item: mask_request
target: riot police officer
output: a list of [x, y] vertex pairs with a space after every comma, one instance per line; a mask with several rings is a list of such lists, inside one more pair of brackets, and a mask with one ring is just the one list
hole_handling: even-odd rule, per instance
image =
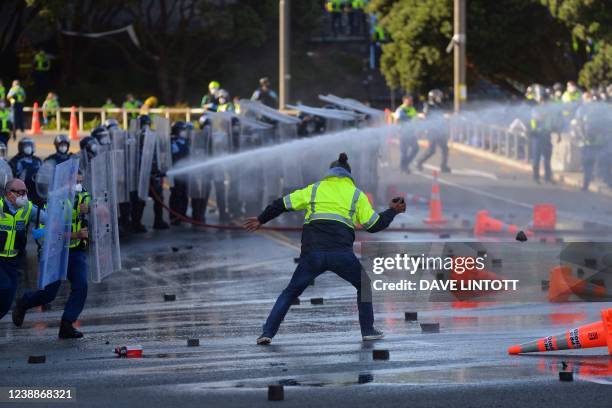
[[34, 155], [35, 151], [35, 142], [29, 137], [23, 137], [18, 144], [18, 153], [8, 162], [12, 169], [14, 177], [23, 180], [30, 195], [31, 200], [36, 206], [40, 206], [43, 202], [43, 200], [38, 194], [36, 190], [36, 175], [42, 165], [42, 161], [39, 157]]
[[52, 161], [55, 165], [60, 164], [64, 162], [73, 156], [69, 151], [70, 145], [70, 141], [68, 136], [64, 134], [60, 134], [54, 138], [54, 144], [56, 152], [48, 156], [44, 161]]
[[[149, 190], [149, 196], [154, 199], [154, 221], [153, 228], [159, 230], [168, 229], [169, 225], [163, 220], [163, 208], [162, 203], [158, 202], [155, 198], [163, 199], [163, 186], [162, 181], [164, 175], [158, 170], [157, 159], [154, 155], [151, 171], [150, 180], [150, 187], [157, 197], [155, 197]], [[146, 229], [142, 223], [142, 218], [146, 202], [138, 197], [138, 192], [130, 192], [132, 228], [134, 232], [139, 233], [146, 232]], [[141, 134], [140, 137], [140, 148], [142, 153], [144, 139], [144, 133], [152, 124], [151, 118], [147, 115], [139, 115], [139, 121]]]
[[[189, 130], [187, 124], [181, 120], [173, 124], [171, 128], [171, 145], [172, 161], [174, 165], [179, 161], [188, 157], [189, 153], [189, 140], [188, 136]], [[183, 216], [186, 216], [189, 201], [187, 193], [187, 184], [184, 177], [179, 176], [174, 178], [174, 185], [171, 189], [169, 204], [171, 210]], [[172, 225], [180, 225], [181, 221], [179, 217], [171, 212], [170, 219]]]
[[553, 184], [551, 167], [552, 147], [551, 137], [553, 132], [559, 131], [562, 126], [561, 112], [559, 110], [550, 108], [544, 106], [545, 96], [543, 89], [540, 85], [534, 85], [533, 89], [534, 95], [534, 100], [537, 105], [533, 107], [528, 132], [531, 144], [532, 159], [533, 179], [536, 183], [540, 184], [540, 162], [543, 161], [544, 169], [544, 178], [545, 182]]
[[[190, 194], [192, 210], [192, 219], [201, 223], [206, 223], [206, 209], [211, 186], [210, 175], [194, 175], [193, 177], [200, 180], [191, 183], [197, 184], [197, 188], [192, 188]], [[212, 131], [212, 125], [210, 120], [205, 114], [199, 118], [198, 125], [201, 130], [203, 130], [201, 137], [206, 137], [206, 135], [210, 135]], [[207, 150], [209, 142], [208, 140], [201, 140], [193, 142], [203, 146], [203, 150]], [[207, 152], [202, 151], [201, 154], [210, 154]]]
[[[451, 171], [448, 165], [448, 133], [445, 127], [441, 125], [432, 127], [428, 132], [428, 148], [421, 157], [417, 160], [417, 167], [419, 171], [423, 171], [423, 164], [436, 153], [436, 146], [440, 147], [441, 157], [440, 172], [447, 173]], [[441, 120], [443, 112], [442, 104], [444, 94], [438, 89], [429, 90], [428, 99], [423, 109], [423, 113], [426, 117], [431, 118], [438, 114], [437, 120]]]
[[10, 137], [13, 132], [14, 128], [10, 110], [6, 106], [6, 102], [0, 98], [0, 142], [8, 145]]
[[95, 138], [98, 142], [100, 146], [108, 146], [111, 144], [111, 140], [110, 133], [106, 127], [102, 126], [98, 126], [91, 131], [91, 136]]
[[112, 129], [116, 128], [120, 129], [121, 127], [119, 123], [116, 119], [112, 118], [107, 118], [109, 119], [106, 119], [103, 125], [106, 129], [110, 131]]
[[[72, 215], [72, 226], [70, 238], [67, 277], [71, 284], [71, 290], [62, 315], [58, 336], [62, 339], [71, 339], [84, 337], [82, 333], [73, 326], [83, 309], [86, 300], [88, 288], [87, 282], [88, 276], [88, 225], [85, 216], [89, 211], [90, 195], [83, 189], [83, 173], [79, 172], [77, 176], [76, 193]], [[12, 314], [13, 323], [18, 327], [22, 325], [28, 309], [52, 302], [56, 297], [61, 283], [61, 279], [47, 285], [44, 289], [33, 292], [27, 292], [17, 302]]]

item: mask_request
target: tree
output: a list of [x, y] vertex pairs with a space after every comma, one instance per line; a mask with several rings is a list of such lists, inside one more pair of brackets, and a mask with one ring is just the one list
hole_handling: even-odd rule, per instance
[[[527, 84], [531, 82], [548, 83], [577, 74], [578, 68], [567, 55], [571, 38], [567, 29], [552, 17], [547, 8], [537, 0], [470, 0], [467, 4], [467, 41], [468, 81], [481, 78], [516, 91], [516, 84]], [[440, 87], [449, 86], [452, 82], [452, 54], [447, 54], [445, 50], [453, 34], [453, 0], [373, 0], [368, 9], [379, 17], [380, 24], [391, 36], [392, 42], [384, 45], [381, 68], [389, 86], [414, 91], [436, 86]]]
[[587, 87], [593, 87], [599, 85], [606, 85], [612, 82], [612, 9], [607, 1], [599, 0], [542, 0], [542, 4], [548, 7], [553, 15], [569, 28], [573, 36], [574, 52], [582, 56], [585, 62], [580, 72], [579, 79], [580, 84]]

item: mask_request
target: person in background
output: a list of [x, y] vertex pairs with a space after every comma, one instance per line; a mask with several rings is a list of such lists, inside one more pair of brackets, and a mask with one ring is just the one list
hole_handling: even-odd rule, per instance
[[106, 98], [105, 102], [102, 106], [101, 108], [104, 109], [112, 109], [116, 108], [116, 105], [113, 103], [112, 98], [108, 97], [110, 98]]
[[38, 95], [41, 95], [48, 90], [49, 86], [51, 65], [51, 60], [48, 54], [44, 50], [40, 49], [34, 56], [33, 63], [34, 73], [34, 79], [37, 92]]
[[13, 112], [13, 116], [15, 131], [18, 129], [23, 133], [25, 129], [23, 113], [23, 109], [26, 98], [25, 90], [21, 86], [19, 80], [14, 80], [10, 89], [7, 95], [7, 98], [11, 104]]
[[217, 97], [217, 93], [220, 88], [220, 83], [217, 81], [211, 81], [208, 86], [208, 93], [202, 97], [201, 103], [201, 107], [206, 110], [211, 111], [217, 111], [217, 103], [218, 105]]
[[349, 21], [350, 25], [351, 35], [365, 35], [366, 26], [365, 19], [365, 14], [364, 9], [367, 4], [367, 0], [352, 0], [351, 5], [351, 10], [349, 16]]
[[270, 87], [270, 82], [268, 77], [264, 77], [259, 80], [259, 88], [255, 90], [250, 100], [258, 101], [265, 105], [278, 110], [278, 97], [276, 93]]
[[234, 108], [234, 112], [239, 115], [241, 113], [240, 106], [240, 99], [242, 99], [238, 96], [234, 96], [232, 100], [232, 101]]
[[0, 81], [0, 100], [4, 101], [6, 98], [6, 89], [2, 80], [1, 78]]
[[438, 89], [431, 89], [428, 94], [426, 103], [423, 108], [423, 115], [430, 120], [440, 122], [428, 130], [428, 148], [417, 161], [417, 167], [419, 171], [423, 171], [423, 164], [436, 153], [436, 147], [439, 147], [441, 155], [440, 172], [445, 173], [450, 173], [451, 169], [448, 165], [448, 157], [449, 153], [448, 140], [448, 129], [444, 126], [445, 120], [443, 116], [444, 112], [442, 104], [444, 96], [443, 92]]
[[[139, 103], [134, 97], [131, 93], [126, 95], [126, 99], [123, 104], [121, 108], [128, 110], [136, 110], [140, 108], [140, 104]], [[134, 119], [138, 118], [138, 111], [131, 111], [133, 112], [128, 112], [128, 116], [130, 119]]]
[[405, 174], [410, 174], [410, 165], [416, 156], [419, 150], [419, 147], [417, 137], [413, 128], [406, 124], [412, 122], [417, 116], [417, 110], [415, 109], [412, 95], [405, 95], [403, 98], [403, 102], [397, 109], [393, 115], [394, 123], [406, 125], [404, 128], [400, 129], [400, 151], [401, 155], [400, 162], [400, 168]]
[[49, 123], [49, 118], [53, 118], [56, 114], [60, 107], [57, 95], [53, 92], [49, 92], [44, 102], [43, 103], [42, 108], [43, 124], [46, 125]]
[[11, 117], [11, 113], [9, 109], [6, 105], [5, 99], [0, 99], [0, 142], [7, 146], [14, 129], [13, 123]]
[[70, 145], [70, 140], [68, 136], [64, 134], [60, 134], [54, 138], [54, 145], [56, 152], [48, 156], [44, 161], [45, 162], [51, 161], [55, 164], [61, 164], [69, 159], [74, 155], [69, 151]]
[[230, 96], [228, 92], [224, 89], [220, 89], [217, 93], [216, 95], [218, 103], [217, 108], [217, 112], [234, 112], [234, 107], [231, 101], [230, 100]]
[[538, 184], [540, 184], [540, 163], [543, 162], [544, 168], [544, 182], [554, 184], [552, 177], [551, 163], [552, 151], [552, 142], [551, 137], [553, 132], [558, 132], [560, 125], [560, 117], [557, 117], [557, 111], [552, 109], [548, 109], [544, 106], [545, 100], [545, 96], [542, 85], [535, 84], [534, 87], [534, 100], [537, 104], [532, 110], [528, 134], [531, 142], [533, 179]]

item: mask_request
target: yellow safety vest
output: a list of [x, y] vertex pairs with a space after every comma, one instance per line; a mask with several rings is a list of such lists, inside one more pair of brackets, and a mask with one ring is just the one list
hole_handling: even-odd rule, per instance
[[50, 61], [46, 54], [44, 52], [40, 52], [35, 55], [34, 60], [35, 67], [34, 67], [36, 71], [41, 71], [45, 72], [50, 70]]
[[14, 215], [10, 214], [7, 206], [5, 206], [4, 199], [0, 197], [0, 208], [2, 208], [2, 212], [0, 215], [0, 257], [11, 258], [17, 256], [22, 249], [25, 248], [27, 237], [27, 227], [33, 207], [33, 205], [30, 201], [26, 207], [20, 208]]
[[23, 103], [25, 100], [25, 92], [23, 88], [19, 86], [20, 87], [13, 87], [9, 90], [10, 98], [11, 98], [10, 102], [13, 103], [17, 102], [18, 103]]
[[283, 197], [284, 208], [291, 211], [306, 210], [304, 224], [317, 220], [330, 220], [340, 222], [354, 229], [358, 223], [367, 229], [374, 225], [379, 217], [372, 207], [366, 195], [354, 185], [353, 181], [350, 177], [327, 176], [322, 180], [310, 185], [303, 189], [297, 190]]
[[10, 120], [10, 113], [8, 109], [2, 109], [4, 110], [0, 110], [0, 132], [9, 132], [10, 130], [8, 123]]
[[0, 86], [0, 99], [4, 100], [5, 98], [6, 100], [6, 88], [4, 86]]
[[[75, 202], [75, 206], [72, 212], [72, 226], [71, 230], [73, 234], [81, 231], [82, 227], [82, 219], [80, 209], [80, 204], [85, 204], [89, 205], [91, 198], [88, 192], [82, 192], [77, 195]], [[81, 239], [71, 239], [69, 247], [70, 249], [78, 247], [81, 243]]]

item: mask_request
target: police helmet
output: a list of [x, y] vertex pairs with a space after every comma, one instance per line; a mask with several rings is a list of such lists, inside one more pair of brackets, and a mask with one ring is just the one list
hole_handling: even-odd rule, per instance
[[94, 155], [97, 153], [99, 144], [97, 140], [97, 139], [92, 136], [86, 136], [80, 140], [79, 144], [81, 151], [86, 151], [91, 154]]
[[149, 115], [140, 115], [138, 119], [139, 121], [139, 125], [141, 129], [145, 127], [146, 126], [150, 127], [152, 123], [151, 119]]
[[18, 143], [18, 152], [21, 154], [29, 155], [33, 155], [35, 151], [35, 144], [32, 138], [28, 137], [23, 137]]
[[553, 86], [552, 88], [555, 93], [560, 92], [561, 94], [564, 90], [564, 88], [562, 84], [558, 82], [556, 82]]
[[[68, 136], [64, 134], [60, 134], [55, 137], [54, 141], [54, 145], [57, 153], [66, 153], [68, 150], [70, 146], [70, 140]], [[60, 145], [62, 145], [62, 144], [66, 145], [67, 149], [66, 148], [66, 152], [60, 152], [59, 149]]]
[[92, 130], [91, 135], [93, 137], [97, 140], [100, 145], [107, 145], [111, 144], [110, 134], [106, 127], [100, 126], [98, 126]]
[[213, 91], [211, 90], [215, 89], [216, 90], [220, 88], [220, 83], [217, 81], [211, 81], [208, 86], [209, 90]]
[[106, 119], [103, 126], [109, 130], [113, 128], [120, 128], [119, 122], [116, 119], [112, 118], [108, 118], [110, 119]]
[[443, 100], [444, 95], [442, 91], [438, 89], [433, 89], [428, 92], [428, 102], [431, 104], [441, 104]]
[[227, 102], [229, 99], [229, 93], [227, 90], [223, 89], [220, 89], [216, 92], [215, 97], [219, 99], [224, 98]]

